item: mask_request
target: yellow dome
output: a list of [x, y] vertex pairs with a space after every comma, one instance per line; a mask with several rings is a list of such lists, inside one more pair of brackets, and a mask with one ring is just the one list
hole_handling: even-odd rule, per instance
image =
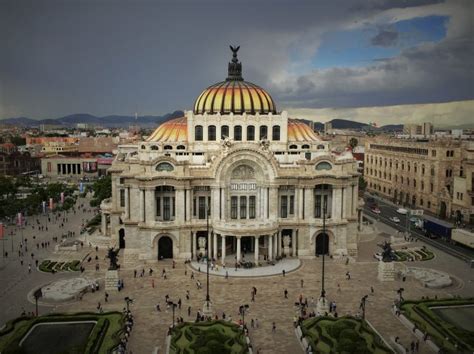
[[228, 76], [226, 80], [213, 85], [205, 89], [198, 97], [194, 105], [194, 114], [202, 114], [206, 112], [212, 114], [218, 113], [223, 114], [227, 114], [231, 113], [238, 114], [246, 113], [253, 114], [259, 113], [261, 114], [276, 113], [276, 107], [274, 102], [270, 95], [262, 88], [252, 83], [244, 81], [241, 74], [242, 69], [242, 65], [237, 58], [237, 52], [239, 48], [230, 47], [233, 52], [233, 59], [228, 65]]
[[231, 113], [238, 114], [246, 113], [253, 114], [259, 113], [261, 114], [276, 113], [275, 105], [273, 100], [267, 92], [258, 86], [245, 81], [230, 80], [215, 84], [205, 89], [197, 99], [194, 106], [194, 114], [202, 114], [206, 112], [211, 114], [216, 113], [227, 114]]
[[147, 142], [187, 142], [187, 120], [184, 116], [179, 118], [176, 118], [163, 123], [147, 138]]

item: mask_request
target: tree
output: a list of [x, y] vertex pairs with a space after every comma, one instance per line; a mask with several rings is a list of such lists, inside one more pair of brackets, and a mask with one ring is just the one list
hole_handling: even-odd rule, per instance
[[351, 149], [354, 149], [358, 144], [358, 139], [354, 137], [352, 137], [349, 142], [349, 147], [350, 145]]
[[364, 178], [363, 176], [359, 176], [359, 190], [361, 191], [365, 191], [366, 187], [367, 187], [367, 183]]
[[110, 198], [112, 194], [111, 177], [110, 175], [107, 175], [94, 182], [93, 187], [92, 185], [93, 194], [94, 192], [93, 198], [90, 202], [90, 206], [95, 207], [100, 206], [100, 203], [105, 199]]
[[13, 136], [10, 138], [10, 142], [15, 145], [18, 146], [25, 145], [26, 143], [26, 139], [20, 136]]

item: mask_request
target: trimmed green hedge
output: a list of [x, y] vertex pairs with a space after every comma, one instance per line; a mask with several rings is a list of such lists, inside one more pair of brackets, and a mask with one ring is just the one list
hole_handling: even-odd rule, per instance
[[302, 333], [315, 353], [375, 353], [380, 354], [391, 353], [391, 351], [376, 334], [372, 330], [365, 321], [348, 316], [339, 318], [327, 317], [317, 317], [305, 320], [301, 326]]
[[55, 272], [65, 271], [79, 271], [81, 262], [79, 260], [75, 260], [70, 262], [56, 262], [48, 260], [44, 260], [39, 266], [39, 270], [45, 272], [52, 272], [54, 268]]
[[238, 325], [224, 321], [208, 321], [210, 322], [188, 323], [178, 324], [171, 331], [170, 353], [182, 354], [180, 353], [199, 354], [215, 353], [224, 354], [229, 353], [242, 354], [248, 352], [248, 346], [244, 334]]
[[432, 307], [448, 307], [467, 305], [474, 305], [474, 298], [466, 299], [430, 299], [415, 301], [404, 301], [401, 305], [401, 312], [407, 317], [421, 330], [428, 333], [433, 341], [446, 352], [455, 353], [465, 351], [474, 352], [474, 333], [463, 329], [456, 326], [452, 323], [444, 320], [431, 310]]
[[67, 314], [54, 314], [37, 317], [21, 317], [8, 322], [3, 330], [0, 331], [0, 353], [16, 353], [20, 351], [19, 343], [25, 335], [35, 324], [49, 322], [90, 321], [97, 321], [88, 339], [85, 353], [109, 353], [120, 344], [120, 336], [123, 330], [124, 322], [124, 317], [122, 313], [118, 312], [109, 312], [100, 314], [83, 312], [85, 313]]

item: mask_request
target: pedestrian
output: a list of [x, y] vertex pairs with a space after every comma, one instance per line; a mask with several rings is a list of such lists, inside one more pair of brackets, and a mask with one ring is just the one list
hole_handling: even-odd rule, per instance
[[149, 270], [149, 276], [152, 276], [153, 272], [153, 270], [151, 267]]
[[106, 291], [105, 293], [105, 302], [108, 302], [108, 299], [109, 295]]
[[28, 268], [28, 272], [31, 273], [31, 263], [29, 263]]
[[282, 273], [283, 277], [285, 277], [286, 273], [286, 272], [283, 268]]
[[189, 306], [188, 309], [188, 317], [192, 316], [191, 315], [191, 306]]
[[254, 328], [254, 320], [252, 317], [251, 322], [251, 328]]
[[189, 290], [186, 290], [186, 300], [189, 300], [190, 298], [190, 294]]
[[274, 321], [272, 324], [272, 333], [275, 333], [276, 331], [276, 325]]
[[339, 282], [337, 285], [337, 292], [341, 292], [341, 288]]
[[156, 308], [157, 312], [161, 312], [161, 309], [159, 303], [156, 305]]
[[155, 286], [154, 279], [151, 279], [151, 284], [153, 289]]
[[419, 341], [418, 339], [415, 343], [415, 352], [418, 353], [419, 349]]
[[349, 280], [351, 279], [351, 276], [349, 271], [347, 271], [346, 274], [346, 279]]
[[373, 286], [369, 287], [371, 288], [371, 294], [374, 294], [374, 290]]
[[134, 278], [138, 277], [137, 276], [137, 271], [135, 268], [134, 273]]
[[226, 269], [225, 279], [228, 279], [228, 272]]
[[284, 298], [287, 299], [288, 299], [288, 292], [286, 288], [284, 291]]
[[300, 282], [301, 284], [301, 288], [305, 287], [304, 286], [304, 281], [302, 278]]
[[258, 328], [259, 327], [258, 322], [258, 318], [256, 318], [255, 321], [255, 328]]

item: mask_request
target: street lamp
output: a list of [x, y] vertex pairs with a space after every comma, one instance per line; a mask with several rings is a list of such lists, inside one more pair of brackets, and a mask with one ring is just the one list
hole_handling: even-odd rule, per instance
[[326, 299], [325, 284], [325, 264], [326, 242], [327, 235], [326, 232], [326, 217], [327, 201], [323, 201], [323, 225], [322, 229], [323, 239], [322, 246], [323, 250], [322, 255], [322, 281], [321, 294], [317, 304], [317, 312], [321, 315], [323, 315], [329, 311], [329, 307]]
[[169, 302], [169, 303], [172, 307], [172, 317], [173, 315], [172, 324], [173, 329], [175, 326], [175, 309], [177, 306], [177, 304], [173, 302]]
[[41, 288], [38, 288], [33, 294], [33, 295], [35, 299], [35, 303], [36, 317], [38, 317], [38, 301], [42, 296], [42, 292]]
[[207, 308], [209, 309], [210, 296], [209, 293], [209, 267], [210, 247], [210, 242], [209, 223], [209, 214], [210, 210], [209, 209], [209, 205], [207, 205], [206, 216], [206, 220], [207, 240], [207, 258], [206, 256], [207, 264], [207, 283], [206, 288], [207, 286], [206, 298]]
[[245, 315], [246, 309], [247, 311], [249, 309], [249, 305], [247, 304], [243, 305], [242, 305], [239, 307], [239, 311], [242, 317], [242, 324], [244, 328], [245, 326]]
[[402, 297], [404, 290], [404, 288], [399, 288], [397, 291], [397, 292], [399, 296], [399, 302], [401, 303], [403, 300], [403, 295]]
[[126, 309], [128, 313], [129, 311], [129, 306], [132, 302], [133, 304], [133, 299], [127, 296], [127, 297], [124, 298], [124, 299], [126, 303]]
[[362, 319], [365, 320], [365, 315], [366, 303], [368, 296], [369, 295], [366, 295], [361, 298], [360, 308], [362, 311]]

